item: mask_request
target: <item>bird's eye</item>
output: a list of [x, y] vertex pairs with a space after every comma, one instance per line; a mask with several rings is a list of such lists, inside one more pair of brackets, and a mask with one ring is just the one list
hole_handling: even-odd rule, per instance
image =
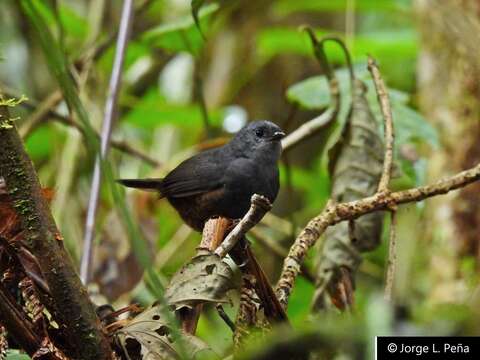
[[260, 138], [262, 138], [264, 135], [264, 130], [261, 128], [257, 129], [255, 131], [256, 136]]

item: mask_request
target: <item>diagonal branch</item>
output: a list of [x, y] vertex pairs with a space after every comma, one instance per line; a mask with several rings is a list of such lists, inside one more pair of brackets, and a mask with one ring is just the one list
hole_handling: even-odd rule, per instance
[[248, 231], [256, 225], [271, 208], [272, 205], [268, 199], [258, 194], [254, 194], [251, 199], [251, 205], [248, 211], [245, 215], [215, 251], [218, 256], [224, 257]]
[[276, 288], [277, 295], [283, 307], [286, 308], [288, 304], [288, 300], [296, 279], [300, 272], [300, 267], [304, 260], [309, 250], [328, 227], [336, 224], [342, 221], [355, 219], [361, 216], [375, 211], [388, 210], [395, 205], [422, 201], [422, 200], [458, 189], [480, 180], [480, 162], [476, 166], [461, 172], [451, 177], [426, 186], [390, 193], [378, 192], [372, 196], [358, 200], [345, 203], [332, 204], [325, 209], [321, 214], [311, 220], [298, 236], [290, 249], [289, 253], [284, 262], [282, 272]]

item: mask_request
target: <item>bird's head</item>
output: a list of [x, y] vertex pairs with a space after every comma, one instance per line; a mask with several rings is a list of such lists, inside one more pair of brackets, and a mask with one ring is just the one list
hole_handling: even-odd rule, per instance
[[249, 157], [254, 157], [260, 155], [270, 155], [275, 157], [276, 161], [281, 154], [281, 143], [280, 141], [285, 135], [281, 128], [269, 121], [256, 121], [248, 124], [239, 131], [231, 141], [231, 145], [240, 150]]

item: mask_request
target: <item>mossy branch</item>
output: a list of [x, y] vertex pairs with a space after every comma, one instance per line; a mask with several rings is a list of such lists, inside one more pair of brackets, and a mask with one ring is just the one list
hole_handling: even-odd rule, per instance
[[36, 258], [50, 290], [55, 305], [54, 313], [58, 315], [60, 324], [67, 340], [66, 349], [69, 355], [77, 359], [111, 359], [112, 351], [106, 338], [102, 332], [92, 304], [85, 289], [82, 285], [68, 254], [63, 246], [63, 242], [50, 211], [48, 203], [42, 195], [40, 185], [32, 163], [25, 150], [14, 123], [10, 118], [7, 106], [0, 106], [0, 176], [4, 181], [12, 203], [20, 218], [23, 230], [25, 244]]

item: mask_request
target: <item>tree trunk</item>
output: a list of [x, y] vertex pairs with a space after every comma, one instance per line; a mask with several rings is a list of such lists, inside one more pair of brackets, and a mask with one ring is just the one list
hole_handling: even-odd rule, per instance
[[[429, 178], [434, 179], [468, 168], [480, 160], [480, 121], [480, 69], [478, 39], [480, 32], [480, 3], [476, 1], [456, 0], [416, 0], [421, 34], [421, 51], [418, 64], [418, 81], [420, 106], [422, 111], [438, 130], [442, 148], [433, 151], [429, 164]], [[451, 196], [439, 197], [430, 203], [427, 228], [431, 231], [433, 239], [441, 250], [432, 256], [432, 269], [437, 275], [437, 285], [433, 292], [434, 299], [441, 301], [461, 300], [466, 288], [458, 275], [458, 267], [459, 255], [474, 255], [480, 264], [480, 183], [462, 189]]]
[[25, 244], [36, 258], [55, 304], [53, 311], [57, 316], [62, 330], [68, 342], [65, 346], [69, 350], [68, 354], [76, 359], [111, 359], [112, 352], [105, 336], [101, 331], [100, 324], [86, 290], [83, 286], [63, 245], [63, 240], [57, 228], [46, 200], [42, 195], [40, 185], [32, 163], [25, 150], [14, 123], [10, 118], [7, 107], [0, 105], [0, 176], [3, 180], [10, 199], [21, 221]]

